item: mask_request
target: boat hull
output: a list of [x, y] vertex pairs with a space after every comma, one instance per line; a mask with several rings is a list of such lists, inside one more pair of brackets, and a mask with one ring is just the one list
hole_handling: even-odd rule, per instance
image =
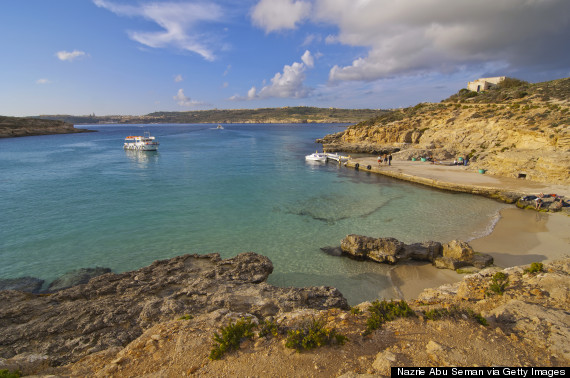
[[146, 151], [157, 151], [158, 149], [158, 145], [150, 145], [152, 144], [145, 145], [137, 144], [125, 143], [124, 148], [126, 150]]

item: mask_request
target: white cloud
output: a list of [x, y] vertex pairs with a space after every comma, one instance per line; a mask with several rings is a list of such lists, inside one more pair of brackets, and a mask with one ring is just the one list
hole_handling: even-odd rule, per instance
[[178, 74], [180, 75], [175, 76], [174, 81], [175, 82], [182, 82], [184, 80], [182, 76], [183, 75]]
[[178, 105], [186, 107], [192, 107], [202, 105], [204, 105], [204, 103], [194, 100], [191, 99], [185, 96], [183, 89], [179, 89], [177, 93], [173, 98], [177, 103]]
[[207, 60], [212, 61], [215, 57], [212, 46], [207, 46], [213, 38], [206, 34], [197, 31], [197, 26], [202, 23], [220, 21], [222, 17], [222, 11], [220, 7], [213, 3], [152, 2], [143, 3], [135, 6], [115, 4], [106, 0], [93, 0], [96, 6], [106, 9], [118, 15], [133, 17], [142, 17], [159, 25], [164, 30], [147, 32], [143, 31], [128, 31], [129, 37], [135, 41], [152, 48], [160, 48], [173, 47], [197, 53]]
[[310, 15], [311, 5], [309, 1], [296, 0], [260, 0], [252, 10], [251, 17], [254, 24], [259, 27], [265, 30], [267, 33], [284, 29], [294, 29], [298, 23], [305, 19]]
[[254, 86], [248, 91], [247, 96], [247, 98], [250, 99], [254, 99], [256, 96], [256, 87]]
[[48, 79], [44, 78], [41, 78], [37, 80], [36, 83], [39, 84], [43, 85], [44, 84], [49, 84], [52, 82]]
[[302, 61], [307, 67], [312, 68], [314, 67], [314, 59], [309, 50], [306, 50], [302, 57], [301, 56]]
[[412, 75], [436, 72], [448, 74], [467, 66], [482, 66], [490, 63], [505, 66], [512, 70], [525, 66], [532, 67], [550, 66], [565, 67], [570, 66], [570, 51], [559, 47], [566, 45], [570, 34], [570, 2], [566, 0], [527, 1], [513, 0], [473, 0], [433, 0], [421, 2], [414, 0], [315, 0], [311, 20], [317, 23], [327, 23], [338, 28], [338, 34], [326, 36], [325, 42], [368, 48], [367, 54], [353, 59], [352, 63], [335, 65], [328, 74], [331, 81], [356, 80], [374, 80], [403, 75]]
[[82, 51], [75, 50], [71, 52], [64, 51], [60, 51], [55, 54], [60, 60], [65, 61], [70, 61], [70, 62], [79, 58], [82, 58], [88, 55], [86, 53]]
[[306, 50], [302, 57], [302, 62], [295, 62], [290, 65], [285, 65], [282, 73], [278, 72], [270, 80], [270, 84], [263, 86], [258, 92], [254, 85], [248, 92], [246, 97], [241, 97], [236, 95], [231, 97], [230, 100], [250, 100], [274, 97], [281, 98], [301, 98], [309, 96], [311, 89], [304, 86], [306, 68], [314, 67], [314, 59], [310, 52]]

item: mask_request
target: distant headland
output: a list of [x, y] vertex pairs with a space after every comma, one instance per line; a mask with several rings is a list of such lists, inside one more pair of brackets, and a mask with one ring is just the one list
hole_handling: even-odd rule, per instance
[[379, 116], [390, 111], [378, 109], [354, 109], [322, 108], [302, 106], [295, 107], [266, 108], [252, 109], [218, 109], [177, 112], [155, 112], [144, 115], [107, 115], [103, 116], [87, 115], [82, 116], [64, 115], [41, 115], [36, 118], [64, 121], [75, 125], [82, 124], [138, 124], [161, 123], [355, 123]]
[[40, 135], [60, 134], [77, 133], [90, 132], [93, 130], [79, 129], [75, 128], [73, 124], [58, 120], [50, 120], [34, 118], [8, 117], [4, 116], [0, 116], [0, 138], [18, 137]]

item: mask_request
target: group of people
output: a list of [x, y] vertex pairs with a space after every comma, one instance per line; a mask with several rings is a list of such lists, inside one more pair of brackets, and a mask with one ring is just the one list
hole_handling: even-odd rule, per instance
[[460, 157], [459, 160], [455, 159], [453, 164], [456, 165], [462, 165], [467, 166], [468, 164], [469, 159], [468, 157], [464, 158]]
[[[554, 202], [555, 209], [559, 209], [563, 207], [565, 204], [563, 198], [554, 194], [545, 195], [548, 197], [554, 197], [553, 204]], [[543, 202], [543, 198], [546, 196], [542, 193], [541, 193], [534, 199], [535, 203], [535, 209], [537, 210], [541, 209]]]
[[392, 155], [390, 154], [383, 154], [385, 155], [378, 156], [378, 164], [381, 165], [384, 163], [390, 165], [391, 165], [392, 157]]

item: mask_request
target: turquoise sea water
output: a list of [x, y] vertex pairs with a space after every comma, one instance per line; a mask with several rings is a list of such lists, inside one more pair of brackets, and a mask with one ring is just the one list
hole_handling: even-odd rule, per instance
[[[119, 272], [140, 268], [154, 261], [188, 253], [219, 253], [225, 258], [249, 251], [269, 256], [275, 269], [268, 282], [282, 286], [328, 285], [338, 287], [351, 303], [394, 295], [387, 274], [389, 266], [326, 255], [319, 248], [339, 245], [344, 236], [354, 233], [377, 237], [390, 236], [409, 243], [425, 240], [448, 241], [455, 238], [468, 239], [487, 233], [503, 204], [481, 197], [443, 192], [331, 164], [308, 164], [303, 157], [319, 148], [314, 139], [344, 129], [340, 125], [254, 125], [232, 124], [219, 131], [212, 125], [127, 125], [83, 126], [100, 132], [91, 133], [0, 139], [0, 278], [31, 276], [51, 281], [67, 271], [82, 267], [104, 266]], [[159, 152], [123, 151], [124, 136], [141, 134], [148, 130], [160, 140]]]

